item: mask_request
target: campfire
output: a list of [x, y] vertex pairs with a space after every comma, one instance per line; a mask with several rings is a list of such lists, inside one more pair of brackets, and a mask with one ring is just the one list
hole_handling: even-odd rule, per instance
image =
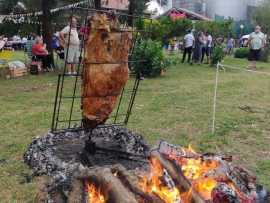
[[[269, 199], [267, 191], [257, 184], [255, 176], [247, 170], [233, 164], [231, 157], [209, 153], [205, 154], [196, 153], [191, 147], [186, 148], [172, 145], [164, 141], [160, 142], [159, 146], [152, 149], [144, 142], [143, 137], [124, 128], [115, 127], [111, 129], [96, 129], [91, 132], [71, 132], [55, 135], [50, 133], [33, 141], [25, 155], [25, 162], [34, 169], [34, 174], [49, 179], [42, 190], [43, 196], [49, 197], [51, 202], [60, 202], [64, 200], [87, 203], [124, 203], [128, 202], [135, 203], [206, 203], [210, 202], [217, 203], [268, 203]], [[90, 135], [94, 144], [86, 141]], [[87, 150], [90, 144], [92, 151]]]
[[[125, 200], [135, 200], [129, 202], [144, 202], [177, 203], [201, 202], [226, 203], [236, 202], [243, 203], [267, 202], [266, 196], [262, 198], [260, 193], [257, 192], [256, 179], [250, 172], [243, 168], [233, 166], [231, 162], [231, 157], [225, 157], [212, 154], [208, 154], [202, 155], [197, 153], [191, 148], [187, 148], [176, 147], [163, 141], [160, 145], [158, 149], [151, 151], [149, 159], [150, 168], [148, 171], [144, 171], [145, 175], [137, 175], [137, 182], [128, 182], [128, 179], [123, 178], [123, 174], [119, 175], [124, 169], [119, 171], [115, 170], [114, 177], [120, 179], [124, 187], [129, 189], [126, 193], [134, 193]], [[109, 198], [107, 192], [102, 193], [102, 189], [93, 185], [87, 189], [89, 196], [88, 202], [113, 202]], [[125, 192], [121, 191], [118, 195], [125, 194]], [[108, 186], [109, 183], [101, 183]], [[91, 185], [88, 181], [86, 185]]]
[[[128, 79], [128, 64], [129, 51], [132, 47], [132, 35], [129, 30], [120, 30], [119, 22], [110, 16], [103, 14], [95, 14], [91, 19], [91, 30], [95, 32], [89, 38], [86, 45], [87, 49], [84, 61], [85, 68], [82, 74], [83, 81], [82, 90], [82, 120], [83, 126], [77, 128], [69, 129], [63, 131], [53, 132], [57, 128], [53, 125], [52, 132], [40, 137], [35, 138], [24, 155], [24, 160], [33, 170], [33, 177], [40, 176], [40, 193], [36, 196], [37, 202], [59, 203], [63, 202], [102, 203], [266, 203], [270, 201], [266, 190], [257, 184], [255, 176], [243, 167], [235, 166], [232, 162], [232, 157], [224, 156], [211, 153], [201, 154], [197, 152], [190, 147], [186, 148], [170, 144], [162, 140], [157, 147], [151, 147], [147, 145], [142, 136], [123, 127], [115, 126], [103, 126], [116, 106], [116, 102], [121, 96], [121, 92]], [[136, 95], [134, 92], [128, 112], [130, 113]], [[135, 88], [139, 88], [137, 82]]]

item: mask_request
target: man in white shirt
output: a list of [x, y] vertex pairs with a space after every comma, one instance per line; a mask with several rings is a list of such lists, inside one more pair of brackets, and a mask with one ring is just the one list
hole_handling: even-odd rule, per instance
[[77, 20], [74, 16], [73, 18], [72, 16], [70, 25], [66, 26], [59, 34], [60, 38], [60, 42], [61, 44], [65, 49], [65, 59], [67, 63], [67, 74], [70, 75], [76, 75], [75, 65], [79, 63], [79, 50], [80, 42], [78, 33], [77, 28]]
[[207, 64], [209, 63], [211, 58], [213, 46], [213, 39], [210, 33], [207, 32], [206, 34], [207, 38], [207, 48], [206, 52], [207, 60]]
[[254, 69], [256, 69], [256, 60], [257, 62], [260, 58], [261, 52], [263, 48], [264, 48], [266, 43], [265, 34], [261, 32], [261, 27], [257, 25], [254, 32], [250, 34], [248, 42], [250, 48], [249, 59], [250, 63], [249, 68]]
[[195, 39], [191, 30], [188, 30], [188, 32], [184, 37], [184, 51], [182, 61], [182, 63], [184, 63], [186, 58], [186, 54], [188, 54], [188, 61], [186, 62], [190, 63], [192, 52], [192, 50], [194, 45]]

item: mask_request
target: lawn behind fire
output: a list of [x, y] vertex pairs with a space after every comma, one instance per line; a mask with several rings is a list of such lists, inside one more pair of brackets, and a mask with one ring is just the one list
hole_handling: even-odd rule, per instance
[[[156, 144], [159, 139], [165, 139], [172, 143], [186, 146], [190, 144], [197, 150], [201, 152], [209, 152], [224, 153], [233, 155], [236, 162], [245, 166], [257, 174], [260, 183], [266, 185], [270, 191], [270, 79], [269, 75], [247, 73], [243, 71], [233, 70], [221, 71], [218, 95], [217, 114], [217, 130], [215, 135], [211, 134], [211, 124], [215, 76], [215, 69], [205, 65], [199, 66], [190, 66], [181, 64], [170, 68], [164, 77], [144, 80], [141, 84], [131, 118], [130, 122], [128, 127], [144, 135], [149, 143]], [[0, 79], [0, 164], [0, 202], [34, 202], [37, 186], [37, 182], [26, 183], [26, 178], [31, 172], [23, 162], [22, 157], [27, 147], [34, 137], [48, 132], [50, 127], [52, 110], [57, 78], [56, 74], [52, 73], [38, 76], [28, 76], [20, 79], [12, 80]], [[247, 61], [229, 58], [223, 63], [245, 68]], [[270, 65], [261, 63], [258, 70], [270, 73]], [[72, 87], [72, 79], [66, 81], [68, 88]]]

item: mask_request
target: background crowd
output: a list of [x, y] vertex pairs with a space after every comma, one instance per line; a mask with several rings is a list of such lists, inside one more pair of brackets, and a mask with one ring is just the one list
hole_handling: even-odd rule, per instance
[[233, 55], [235, 48], [245, 47], [249, 48], [249, 53], [247, 59], [252, 62], [248, 67], [252, 69], [256, 69], [256, 64], [255, 62], [259, 60], [262, 52], [266, 45], [267, 40], [267, 36], [261, 31], [261, 26], [257, 25], [252, 33], [248, 35], [243, 36], [239, 39], [235, 39], [231, 34], [226, 38], [225, 37], [213, 38], [212, 34], [207, 31], [206, 32], [200, 31], [195, 34], [193, 30], [188, 30], [182, 39], [177, 40], [176, 38], [170, 41], [169, 45], [165, 48], [171, 53], [176, 52], [183, 52], [182, 63], [186, 62], [192, 65], [193, 63], [200, 64], [205, 63], [210, 64], [213, 51], [214, 47], [218, 46], [222, 47], [224, 54], [229, 55]]

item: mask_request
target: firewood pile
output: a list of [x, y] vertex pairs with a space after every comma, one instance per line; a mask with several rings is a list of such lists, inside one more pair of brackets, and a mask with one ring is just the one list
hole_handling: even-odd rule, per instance
[[232, 157], [210, 154], [198, 154], [193, 149], [174, 146], [162, 141], [157, 148], [150, 150], [143, 140], [142, 136], [122, 128], [115, 127], [110, 129], [94, 129], [91, 135], [92, 141], [97, 143], [94, 152], [87, 151], [87, 140], [90, 134], [86, 132], [69, 132], [58, 135], [48, 134], [33, 141], [25, 155], [25, 161], [34, 171], [34, 176], [38, 176], [47, 180], [37, 197], [39, 202], [46, 201], [57, 202], [120, 203], [187, 203], [191, 202], [200, 203], [212, 202], [217, 203], [265, 203], [269, 202], [267, 191], [256, 184], [256, 178], [252, 173], [241, 167], [232, 165]]
[[89, 172], [84, 172], [76, 177], [87, 182], [83, 182], [86, 188], [88, 202], [105, 202], [120, 203], [124, 202], [137, 203], [145, 202], [154, 203], [187, 203], [191, 202], [200, 203], [246, 203], [269, 202], [265, 190], [259, 188], [256, 184], [256, 177], [245, 169], [237, 166], [233, 166], [231, 162], [231, 157], [227, 157], [210, 154], [201, 155], [191, 150], [171, 145], [165, 142], [161, 142], [160, 148], [151, 151], [149, 158], [150, 166], [150, 171], [136, 171], [132, 173], [120, 166], [113, 166], [109, 168], [95, 168]]

